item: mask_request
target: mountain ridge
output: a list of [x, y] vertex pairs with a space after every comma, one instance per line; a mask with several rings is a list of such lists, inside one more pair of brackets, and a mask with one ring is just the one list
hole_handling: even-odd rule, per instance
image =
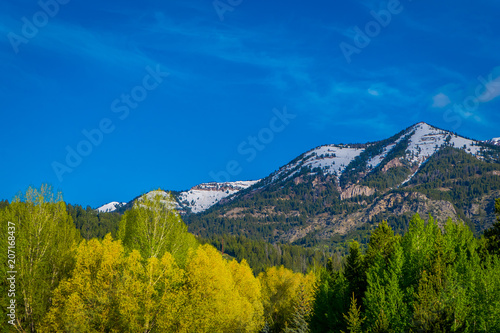
[[[360, 237], [381, 220], [389, 219], [396, 231], [403, 231], [412, 215], [418, 213], [425, 217], [431, 214], [442, 222], [449, 217], [455, 221], [463, 220], [479, 233], [495, 220], [491, 205], [495, 197], [500, 196], [500, 149], [492, 145], [463, 137], [455, 133], [437, 128], [420, 122], [385, 140], [364, 144], [323, 145], [312, 149], [300, 155], [254, 185], [221, 201], [203, 212], [184, 217], [194, 232], [208, 238], [212, 234], [240, 234], [247, 237], [263, 237], [272, 242], [290, 242], [307, 245], [315, 245], [319, 240], [329, 243]], [[439, 182], [435, 180], [435, 173], [439, 173]]]
[[425, 217], [431, 214], [442, 222], [448, 217], [455, 221], [465, 221], [478, 234], [493, 222], [492, 205], [494, 198], [500, 196], [500, 148], [490, 143], [474, 140], [421, 122], [407, 128], [384, 140], [362, 144], [327, 144], [308, 150], [260, 180], [243, 182], [200, 184], [187, 191], [172, 193], [177, 203], [177, 208], [193, 233], [203, 237], [212, 237], [218, 234], [232, 234], [275, 242], [286, 242], [313, 247], [320, 243], [339, 244], [350, 239], [357, 239], [363, 242], [364, 235], [382, 220], [387, 220], [398, 233], [404, 231], [412, 215], [418, 213]]
[[[251, 187], [262, 180], [266, 183], [289, 179], [303, 167], [318, 168], [337, 177], [343, 198], [351, 198], [353, 193], [367, 193], [366, 189], [362, 190], [341, 178], [346, 170], [356, 158], [363, 154], [367, 149], [379, 145], [374, 149], [379, 153], [375, 154], [367, 153], [369, 158], [366, 162], [369, 169], [363, 171], [369, 173], [378, 167], [403, 139], [412, 138], [419, 140], [411, 140], [412, 144], [408, 148], [411, 155], [410, 161], [413, 165], [414, 172], [404, 181], [399, 186], [409, 181], [422, 165], [445, 143], [452, 146], [460, 146], [477, 156], [479, 144], [500, 145], [500, 138], [483, 141], [472, 140], [447, 130], [441, 129], [423, 122], [418, 122], [393, 136], [388, 139], [360, 144], [325, 144], [309, 150], [273, 172], [268, 176], [258, 180], [250, 181], [239, 181], [218, 183], [214, 182], [202, 183], [194, 186], [189, 190], [177, 192], [173, 191], [175, 197], [177, 201], [177, 207], [182, 214], [200, 213], [244, 189]], [[397, 160], [392, 159], [383, 165], [384, 171], [399, 165]], [[114, 201], [98, 208], [99, 212], [109, 205], [118, 203]], [[396, 139], [390, 142], [391, 138]], [[416, 134], [411, 134], [418, 130]]]

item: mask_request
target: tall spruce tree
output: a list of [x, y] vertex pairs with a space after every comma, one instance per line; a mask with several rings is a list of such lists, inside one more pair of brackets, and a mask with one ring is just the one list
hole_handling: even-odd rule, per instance
[[349, 249], [349, 254], [346, 259], [345, 266], [345, 276], [349, 284], [349, 294], [353, 294], [356, 299], [360, 303], [366, 289], [366, 275], [364, 261], [364, 257], [361, 252], [359, 243], [355, 241], [350, 244]]
[[495, 212], [497, 216], [497, 221], [489, 229], [485, 230], [484, 235], [486, 241], [486, 245], [489, 252], [500, 256], [500, 198], [495, 200]]
[[393, 249], [394, 250], [388, 264], [381, 253], [377, 254], [372, 265], [368, 268], [367, 277], [367, 282], [368, 286], [364, 299], [365, 311], [367, 319], [367, 327], [368, 331], [379, 332], [405, 332], [409, 314], [407, 306], [404, 301], [404, 294], [401, 285], [403, 258], [402, 247], [397, 243]]
[[363, 322], [364, 322], [366, 318], [362, 316], [361, 307], [357, 305], [357, 301], [353, 293], [351, 300], [351, 304], [348, 313], [343, 315], [346, 322], [347, 328], [349, 333], [362, 333]]
[[[319, 282], [317, 292], [316, 292], [313, 312], [310, 323], [311, 331], [316, 333], [331, 332], [336, 332], [346, 329], [345, 321], [342, 315], [347, 312], [349, 307], [349, 284], [342, 271], [333, 271], [329, 268], [320, 270], [318, 277]], [[328, 267], [333, 267], [329, 265]]]

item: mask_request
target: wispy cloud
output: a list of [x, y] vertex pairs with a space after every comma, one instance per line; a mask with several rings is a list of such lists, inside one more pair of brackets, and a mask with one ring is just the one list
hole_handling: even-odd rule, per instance
[[481, 78], [482, 84], [484, 84], [484, 91], [478, 98], [479, 101], [483, 103], [489, 102], [497, 98], [500, 94], [500, 67], [496, 67], [493, 71], [487, 78]]
[[451, 102], [448, 96], [443, 93], [438, 93], [437, 95], [433, 96], [433, 102], [432, 107], [438, 108], [442, 108], [445, 107], [451, 103]]
[[118, 35], [112, 32], [87, 29], [77, 25], [61, 22], [55, 22], [47, 27], [46, 32], [32, 42], [38, 47], [46, 49], [60, 55], [70, 55], [74, 57], [79, 57], [88, 60], [93, 60], [101, 62], [113, 67], [117, 66], [123, 68], [127, 68], [133, 66], [138, 66], [142, 67], [146, 64], [157, 62], [148, 56], [129, 47], [127, 37], [123, 35]]

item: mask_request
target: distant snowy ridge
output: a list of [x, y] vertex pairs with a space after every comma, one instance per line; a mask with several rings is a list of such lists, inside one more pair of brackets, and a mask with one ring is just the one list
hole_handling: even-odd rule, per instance
[[[177, 209], [179, 213], [183, 214], [188, 212], [199, 213], [204, 211], [217, 203], [221, 200], [227, 197], [251, 186], [258, 182], [259, 180], [253, 181], [240, 181], [219, 183], [213, 182], [200, 184], [195, 186], [189, 190], [181, 192], [173, 196], [174, 202], [166, 199], [169, 195], [169, 192], [162, 190], [154, 190], [147, 193], [138, 198], [139, 202], [140, 202], [144, 196], [150, 199], [158, 195], [165, 198], [165, 200], [161, 200], [172, 209]], [[98, 212], [111, 212], [127, 203], [112, 202], [98, 208]]]
[[500, 137], [496, 137], [498, 138], [492, 138], [494, 139], [483, 141], [486, 143], [492, 144], [493, 145], [500, 146]]
[[[382, 149], [381, 153], [367, 160], [365, 167], [368, 173], [375, 169], [402, 140], [408, 140], [408, 145], [405, 151], [405, 156], [400, 158], [400, 160], [407, 160], [417, 172], [421, 165], [439, 150], [444, 147], [449, 146], [461, 149], [481, 159], [480, 153], [481, 147], [480, 142], [462, 137], [448, 131], [436, 128], [423, 122], [420, 122], [410, 127], [401, 135], [395, 140], [386, 144]], [[269, 179], [271, 183], [286, 180], [296, 175], [304, 168], [310, 168], [313, 173], [315, 168], [320, 168], [323, 173], [333, 175], [339, 179], [351, 162], [357, 157], [365, 151], [365, 148], [359, 148], [359, 145], [335, 145], [331, 144], [318, 147], [305, 153], [272, 174]], [[405, 182], [409, 181], [413, 175], [410, 175]], [[500, 145], [500, 137], [497, 141]]]
[[145, 197], [148, 199], [152, 200], [157, 196], [161, 197], [160, 202], [164, 204], [169, 209], [178, 209], [179, 207], [178, 203], [171, 197], [170, 193], [163, 190], [154, 190], [145, 194], [138, 199], [139, 203], [141, 206], [140, 202], [144, 199], [142, 198]]
[[217, 203], [224, 198], [236, 193], [253, 185], [260, 180], [254, 181], [242, 181], [218, 183], [214, 182], [201, 184], [194, 187], [187, 191], [181, 192], [177, 199], [181, 207], [189, 208], [191, 212], [196, 213], [204, 211]]
[[419, 167], [429, 158], [441, 148], [445, 146], [449, 146], [462, 149], [467, 152], [477, 157], [481, 148], [478, 141], [470, 140], [447, 131], [435, 128], [425, 123], [419, 123], [413, 127], [414, 133], [410, 138], [410, 142], [407, 151], [407, 158], [413, 163], [418, 163]]
[[445, 146], [449, 146], [463, 149], [476, 157], [480, 149], [479, 143], [473, 140], [467, 139], [447, 131], [439, 129], [422, 122], [413, 126], [396, 141], [386, 146], [382, 154], [375, 157], [370, 162], [373, 168], [377, 166], [396, 145], [403, 139], [409, 138], [409, 144], [406, 150], [406, 159], [412, 164], [417, 164], [419, 168], [424, 162], [440, 149]]
[[279, 179], [287, 179], [294, 176], [296, 174], [304, 167], [308, 167], [312, 169], [319, 168], [325, 173], [334, 175], [339, 177], [352, 160], [365, 150], [361, 148], [352, 148], [347, 145], [324, 145], [311, 150], [307, 152], [301, 157], [282, 167], [272, 175], [271, 181], [273, 182]]
[[[451, 147], [461, 149], [479, 159], [483, 159], [482, 146], [486, 143], [500, 146], [500, 137], [482, 142], [465, 138], [451, 132], [434, 127], [424, 122], [420, 122], [408, 128], [392, 138], [386, 140], [374, 156], [366, 156], [369, 148], [381, 143], [382, 141], [366, 144], [328, 144], [310, 150], [299, 156], [289, 163], [281, 167], [264, 179], [257, 191], [273, 183], [285, 181], [299, 175], [304, 168], [312, 174], [317, 173], [319, 169], [323, 174], [334, 176], [340, 187], [340, 178], [347, 171], [357, 170], [364, 176], [376, 170], [381, 163], [385, 167], [381, 170], [403, 164], [411, 168], [411, 173], [399, 186], [403, 185], [412, 179], [426, 161], [442, 148]], [[172, 193], [175, 200], [175, 207], [181, 214], [188, 213], [201, 213], [224, 199], [252, 186], [261, 180], [254, 181], [212, 182], [199, 184], [186, 191]], [[111, 212], [125, 203], [112, 202], [98, 208], [98, 212]], [[360, 169], [359, 160], [349, 167], [350, 163], [359, 157], [364, 159]], [[145, 195], [151, 196], [158, 191], [152, 191]], [[167, 196], [168, 192], [160, 191], [162, 196]], [[400, 149], [405, 149], [401, 155]], [[396, 158], [387, 156], [400, 156]], [[393, 150], [397, 147], [397, 151]]]
[[118, 208], [126, 204], [125, 202], [120, 203], [120, 202], [113, 201], [98, 208], [97, 207], [97, 211], [101, 213], [104, 212], [112, 212], [116, 210]]

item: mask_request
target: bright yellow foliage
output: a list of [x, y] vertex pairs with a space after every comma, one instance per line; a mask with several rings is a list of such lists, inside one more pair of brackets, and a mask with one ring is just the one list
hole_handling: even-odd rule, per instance
[[102, 242], [98, 240], [82, 241], [76, 252], [76, 264], [71, 278], [62, 282], [53, 294], [53, 305], [45, 318], [44, 325], [40, 331], [47, 332], [258, 332], [264, 324], [262, 300], [259, 281], [254, 277], [250, 268], [246, 262], [226, 261], [216, 249], [207, 245], [198, 248], [190, 253], [185, 270], [179, 268], [173, 256], [167, 251], [161, 259], [153, 257], [144, 260], [136, 249], [127, 255], [120, 241], [114, 241], [108, 234]]
[[137, 250], [126, 255], [120, 241], [113, 241], [109, 234], [102, 242], [95, 239], [88, 241], [83, 241], [78, 248], [75, 267], [72, 278], [61, 283], [54, 293], [53, 305], [45, 320], [45, 329], [49, 331], [88, 332], [103, 332], [107, 331], [124, 332], [150, 332], [154, 327], [154, 321], [163, 304], [165, 292], [173, 293], [169, 286], [172, 281], [182, 280], [183, 272], [178, 268], [172, 256], [167, 252], [160, 261], [153, 257], [144, 262]]
[[55, 291], [53, 297], [52, 307], [45, 319], [46, 330], [58, 332], [64, 331], [73, 332], [103, 332], [117, 325], [111, 321], [115, 315], [113, 311], [114, 295], [121, 262], [123, 258], [123, 248], [119, 242], [113, 242], [109, 234], [102, 243], [95, 239], [88, 241], [82, 241], [77, 250], [76, 263], [72, 278], [62, 282]]
[[245, 298], [249, 302], [246, 306], [246, 311], [240, 315], [240, 318], [245, 318], [246, 326], [246, 332], [252, 332], [257, 331], [264, 326], [264, 310], [262, 302], [261, 287], [260, 281], [254, 277], [252, 270], [246, 261], [244, 260], [239, 264], [235, 259], [227, 264], [228, 265], [234, 279], [238, 293]]
[[[118, 308], [121, 319], [122, 318], [124, 330], [132, 332], [151, 331], [155, 326], [154, 324], [160, 313], [173, 311], [171, 302], [165, 304], [164, 300], [168, 298], [167, 295], [176, 296], [176, 291], [171, 288], [171, 285], [182, 281], [183, 271], [179, 269], [170, 253], [165, 253], [161, 260], [153, 257], [148, 259], [145, 266], [142, 265], [142, 259], [138, 251], [133, 251], [125, 260], [121, 280], [117, 287], [118, 292], [117, 299]], [[170, 298], [173, 302], [176, 297]]]
[[186, 296], [185, 310], [182, 322], [182, 332], [256, 332], [264, 325], [262, 308], [259, 304], [261, 299], [259, 283], [252, 274], [250, 269], [246, 263], [227, 262], [216, 249], [208, 245], [204, 245], [191, 252], [186, 267], [186, 282], [185, 286]]
[[266, 319], [270, 327], [274, 328], [273, 332], [285, 328], [287, 324], [291, 322], [293, 316], [296, 303], [298, 302], [299, 291], [303, 288], [302, 294], [304, 299], [300, 301], [307, 303], [309, 309], [314, 299], [314, 295], [316, 287], [316, 277], [312, 272], [306, 275], [300, 273], [296, 273], [282, 266], [280, 267], [270, 267], [266, 272], [260, 273], [258, 277], [261, 282], [262, 288], [264, 310], [267, 316]]

